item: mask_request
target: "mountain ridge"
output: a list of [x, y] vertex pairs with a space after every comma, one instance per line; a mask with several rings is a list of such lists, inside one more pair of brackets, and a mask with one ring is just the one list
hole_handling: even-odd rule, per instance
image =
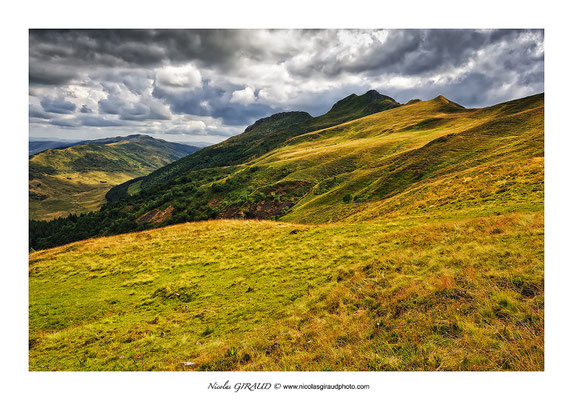
[[[326, 113], [317, 117], [312, 117], [309, 113], [299, 111], [279, 113], [260, 119], [251, 125], [241, 134], [232, 137], [223, 142], [204, 148], [189, 157], [185, 157], [152, 173], [148, 176], [134, 179], [111, 189], [106, 195], [107, 201], [116, 201], [126, 196], [133, 185], [137, 190], [150, 187], [156, 182], [162, 182], [170, 179], [184, 171], [190, 171], [199, 168], [209, 168], [235, 165], [261, 155], [281, 145], [290, 138], [315, 130], [326, 128], [359, 118], [366, 115], [402, 106], [389, 97], [382, 95], [372, 89], [361, 96], [351, 95], [346, 97], [347, 101], [335, 108], [334, 106]], [[272, 130], [265, 129], [272, 123]]]
[[29, 143], [29, 157], [33, 155], [41, 152], [45, 150], [58, 148], [67, 146], [76, 142], [71, 142], [56, 140], [40, 140], [30, 139], [28, 143]]

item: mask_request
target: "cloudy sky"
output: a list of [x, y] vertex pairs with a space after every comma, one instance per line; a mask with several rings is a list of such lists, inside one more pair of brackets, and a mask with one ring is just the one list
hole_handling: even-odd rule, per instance
[[172, 141], [205, 144], [216, 143], [241, 132], [257, 119], [279, 111], [302, 110], [315, 116], [325, 113], [338, 100], [352, 93], [362, 94], [371, 88], [404, 103], [413, 98], [429, 99], [441, 94], [467, 107], [481, 107], [541, 92], [544, 88], [544, 34], [542, 30], [206, 30], [142, 30], [102, 30], [80, 31], [31, 30], [29, 37], [29, 109], [31, 138], [88, 139], [140, 133]]

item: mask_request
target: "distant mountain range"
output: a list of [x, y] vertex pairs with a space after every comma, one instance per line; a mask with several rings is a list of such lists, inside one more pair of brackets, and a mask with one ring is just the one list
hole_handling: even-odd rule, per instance
[[31, 139], [29, 142], [29, 156], [33, 155], [45, 150], [50, 149], [58, 148], [74, 144], [72, 142], [68, 142], [53, 140], [37, 140]]
[[[50, 146], [56, 147], [44, 149], [30, 156], [29, 163], [29, 171], [30, 219], [50, 219], [75, 213], [97, 210], [105, 201], [103, 196], [112, 186], [145, 174], [198, 150], [198, 147], [169, 142], [144, 135], [131, 135], [124, 137], [107, 138], [74, 143], [52, 142], [44, 143], [43, 147]], [[31, 143], [31, 149], [39, 150], [42, 146]]]
[[[30, 138], [29, 143], [29, 156], [33, 155], [48, 149], [65, 148], [80, 144], [91, 143], [102, 144], [111, 143], [115, 140], [128, 138], [129, 141], [140, 136], [148, 136], [146, 135], [133, 134], [135, 135], [121, 136], [110, 138], [72, 141], [66, 141], [58, 139], [40, 139]], [[191, 144], [172, 142], [168, 143], [180, 144], [183, 146], [193, 147], [198, 149], [210, 145], [203, 143], [191, 143]]]

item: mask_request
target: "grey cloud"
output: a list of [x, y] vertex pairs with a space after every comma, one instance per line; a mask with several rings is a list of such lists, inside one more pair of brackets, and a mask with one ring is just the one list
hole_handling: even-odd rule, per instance
[[113, 127], [128, 126], [132, 125], [128, 122], [114, 119], [106, 119], [106, 118], [88, 115], [82, 115], [76, 118], [62, 119], [53, 119], [49, 121], [49, 124], [56, 126], [65, 127]]
[[173, 128], [172, 128], [165, 131], [163, 133], [173, 135], [181, 134], [190, 135], [204, 135], [204, 132], [200, 129], [194, 128], [190, 128], [178, 126]]
[[263, 104], [252, 103], [247, 105], [229, 105], [222, 107], [212, 115], [217, 118], [221, 118], [225, 124], [238, 126], [243, 125], [247, 125], [261, 118], [282, 110], [277, 110]]
[[[463, 75], [454, 81], [441, 82], [429, 81], [423, 81], [422, 86], [415, 86], [405, 89], [404, 88], [398, 89], [388, 86], [377, 88], [380, 92], [389, 93], [396, 92], [400, 94], [394, 98], [400, 102], [404, 103], [413, 98], [420, 98], [423, 100], [429, 100], [439, 95], [443, 95], [449, 99], [469, 108], [478, 107], [483, 107], [485, 101], [485, 105], [492, 105], [514, 99], [525, 95], [517, 90], [523, 90], [523, 86], [515, 88], [508, 87], [506, 92], [499, 90], [505, 82], [511, 82], [515, 77], [511, 74], [501, 74], [498, 79], [493, 79], [485, 73], [479, 72], [470, 72]], [[528, 92], [530, 94], [538, 93], [543, 91], [543, 81], [532, 83], [531, 88]]]
[[[289, 71], [296, 75], [303, 77], [313, 75], [317, 73], [324, 74], [333, 79], [337, 76], [343, 73], [357, 73], [383, 69], [396, 66], [400, 63], [411, 53], [416, 51], [421, 46], [421, 41], [422, 31], [389, 31], [387, 40], [382, 44], [379, 43], [371, 45], [367, 50], [351, 61], [346, 61], [340, 58], [338, 54], [334, 53], [322, 52], [321, 49], [328, 44], [318, 41], [314, 47], [318, 56], [314, 59], [310, 59], [304, 67], [289, 67]], [[336, 43], [338, 40], [334, 34], [327, 40]]]
[[228, 93], [219, 88], [206, 85], [202, 88], [191, 91], [171, 90], [160, 87], [154, 87], [153, 96], [159, 99], [165, 100], [170, 107], [172, 112], [179, 114], [187, 114], [201, 116], [210, 116], [216, 118], [221, 118], [224, 124], [229, 125], [247, 125], [253, 122], [257, 119], [277, 111], [266, 104], [253, 103], [246, 105], [235, 103], [230, 103]]
[[[467, 75], [461, 80], [453, 85], [449, 88], [443, 88], [443, 92], [447, 94], [451, 93], [451, 97], [455, 97], [455, 101], [466, 106], [471, 106], [479, 103], [484, 94], [486, 94], [497, 83], [490, 81], [484, 73], [474, 72]], [[463, 90], [459, 89], [463, 88]]]
[[170, 116], [167, 109], [158, 104], [154, 103], [153, 99], [142, 97], [135, 103], [131, 103], [123, 99], [121, 90], [117, 86], [111, 85], [107, 85], [106, 90], [110, 93], [107, 98], [103, 99], [98, 102], [98, 106], [100, 114], [105, 114], [118, 115], [120, 119], [125, 120], [137, 121], [152, 120], [169, 120]]
[[48, 112], [60, 114], [71, 114], [76, 110], [76, 105], [64, 99], [51, 98], [47, 97], [42, 99], [40, 103], [45, 111]]
[[119, 119], [126, 120], [140, 121], [147, 120], [169, 120], [170, 116], [165, 113], [161, 110], [156, 107], [140, 103], [139, 103], [129, 108], [123, 108]]
[[104, 72], [92, 73], [90, 75], [90, 79], [101, 82], [107, 92], [118, 93], [114, 84], [122, 84], [131, 91], [136, 94], [140, 94], [149, 87], [149, 82], [153, 77], [153, 73], [148, 70], [132, 69], [119, 71], [112, 69]]
[[[192, 59], [202, 60], [207, 63], [219, 63], [233, 60], [233, 56], [239, 53], [255, 56], [262, 50], [253, 46], [248, 39], [253, 34], [247, 30], [30, 30], [30, 57], [34, 59], [71, 61], [76, 65], [100, 65], [110, 67], [141, 66], [154, 66], [166, 61], [180, 62]], [[68, 52], [62, 52], [63, 47], [71, 50]]]
[[[407, 74], [415, 74], [438, 69], [447, 65], [458, 65], [466, 60], [475, 50], [488, 44], [511, 40], [527, 32], [520, 30], [498, 30], [486, 31], [464, 30], [389, 30], [386, 41], [374, 43], [354, 60], [337, 59], [338, 54], [326, 51], [338, 42], [336, 30], [311, 30], [290, 32], [293, 42], [276, 50], [260, 38], [257, 31], [244, 30], [53, 30], [30, 30], [30, 60], [59, 61], [61, 65], [73, 65], [113, 67], [146, 67], [169, 63], [180, 63], [192, 60], [206, 66], [214, 65], [222, 70], [234, 67], [242, 56], [256, 62], [265, 60], [279, 62], [297, 54], [297, 40], [313, 43], [313, 56], [306, 65], [288, 67], [294, 75], [307, 76], [318, 73], [333, 77], [345, 72], [353, 73], [385, 70]], [[54, 68], [50, 68], [50, 74], [64, 74], [53, 78], [55, 83], [70, 77]], [[277, 38], [285, 31], [269, 31]]]
[[52, 118], [50, 114], [45, 112], [37, 107], [30, 105], [29, 110], [29, 117], [32, 118], [36, 118], [48, 120]]
[[102, 117], [90, 116], [80, 116], [81, 126], [100, 127], [125, 126], [127, 123], [115, 120], [106, 119]]
[[48, 122], [52, 125], [64, 127], [77, 127], [81, 125], [79, 121], [78, 120], [74, 118], [75, 119], [55, 119]]
[[47, 85], [57, 85], [64, 84], [78, 77], [77, 71], [72, 71], [65, 67], [59, 64], [46, 63], [45, 61], [35, 60], [31, 60], [29, 68], [29, 80], [30, 84]]
[[84, 104], [80, 109], [80, 112], [83, 113], [93, 113], [93, 112], [88, 106]]
[[145, 119], [148, 115], [149, 111], [146, 107], [141, 104], [136, 104], [130, 108], [124, 108], [120, 118], [126, 120], [140, 120]]
[[[513, 41], [519, 36], [530, 32], [543, 33], [542, 31], [509, 30], [493, 31], [454, 30], [390, 30], [385, 41], [381, 43], [376, 41], [352, 60], [345, 60], [339, 53], [322, 52], [320, 48], [329, 48], [322, 40], [318, 40], [313, 44], [317, 55], [302, 65], [288, 64], [290, 73], [305, 78], [321, 74], [334, 78], [344, 73], [364, 73], [370, 76], [382, 73], [406, 76], [418, 75], [460, 66], [469, 61], [470, 57], [475, 56], [476, 51], [486, 46], [506, 41]], [[523, 54], [524, 48], [519, 48], [520, 54], [513, 54], [513, 62], [521, 64], [525, 61], [531, 59], [530, 55]], [[531, 50], [538, 45], [538, 41], [532, 41], [522, 46]], [[333, 30], [333, 34], [326, 36], [334, 45], [338, 40]]]
[[99, 112], [105, 114], [111, 114], [115, 115], [119, 114], [119, 110], [125, 103], [121, 99], [110, 96], [107, 97], [109, 98], [103, 99], [98, 102]]
[[542, 82], [544, 81], [544, 71], [537, 71], [539, 72], [524, 73], [520, 78], [520, 83], [527, 86], [532, 85], [538, 85]]
[[405, 74], [412, 75], [431, 71], [448, 66], [458, 66], [466, 62], [476, 49], [481, 47], [490, 40], [490, 33], [462, 30], [434, 30], [424, 32], [420, 41], [420, 46], [416, 52], [406, 59], [407, 63], [403, 63], [402, 67]]

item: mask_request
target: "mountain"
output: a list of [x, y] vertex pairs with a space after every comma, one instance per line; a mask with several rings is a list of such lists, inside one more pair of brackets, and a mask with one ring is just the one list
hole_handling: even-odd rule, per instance
[[[544, 370], [544, 94], [540, 94], [479, 109], [467, 109], [441, 96], [388, 109], [313, 131], [314, 118], [304, 114], [281, 115], [262, 120], [233, 141], [245, 153], [211, 158], [185, 157], [193, 168], [167, 169], [164, 182], [149, 180], [137, 193], [105, 205], [98, 212], [30, 224], [30, 245], [32, 249], [29, 265], [30, 370], [284, 370], [296, 371], [433, 370]], [[261, 155], [266, 136], [276, 141]], [[205, 154], [216, 157], [215, 146]]]
[[260, 120], [246, 128], [245, 132], [218, 144], [203, 149], [194, 154], [162, 168], [147, 176], [139, 178], [113, 188], [105, 197], [110, 201], [115, 201], [133, 192], [152, 187], [154, 184], [164, 182], [193, 170], [230, 166], [244, 163], [283, 145], [286, 140], [305, 133], [330, 127], [368, 115], [401, 106], [394, 99], [380, 94], [374, 90], [371, 90], [360, 96], [353, 94], [338, 102], [324, 116], [312, 117], [307, 112], [292, 112], [280, 113]]
[[[324, 120], [333, 121], [340, 123], [344, 122], [350, 119], [356, 119], [371, 114], [394, 108], [400, 105], [393, 98], [381, 94], [375, 90], [371, 90], [360, 96], [352, 94], [334, 104], [330, 111], [323, 116]], [[321, 128], [315, 125], [317, 130]]]
[[[183, 222], [219, 218], [261, 218], [303, 223], [318, 223], [376, 218], [391, 212], [411, 212], [468, 206], [490, 209], [503, 205], [512, 196], [530, 204], [542, 194], [542, 175], [536, 172], [519, 179], [505, 179], [504, 190], [496, 194], [499, 188], [492, 171], [505, 172], [498, 165], [520, 170], [519, 163], [526, 163], [528, 169], [535, 164], [529, 158], [543, 156], [543, 94], [480, 109], [467, 109], [441, 96], [434, 99], [396, 107], [326, 128], [313, 130], [319, 118], [324, 124], [325, 116], [314, 118], [304, 113], [286, 113], [255, 123], [242, 134], [218, 145], [203, 149], [137, 180], [119, 186], [123, 193], [132, 195], [104, 205], [100, 212], [74, 220], [57, 221], [50, 225], [31, 224], [31, 247], [35, 249], [49, 247], [89, 237], [129, 232]], [[343, 108], [353, 110], [349, 103], [364, 108], [364, 99], [372, 96], [377, 101], [387, 101], [368, 93], [362, 96], [351, 96], [338, 103], [326, 116]], [[476, 200], [464, 200], [469, 204], [443, 200], [446, 192], [453, 200], [457, 190], [462, 190]], [[76, 226], [73, 232], [60, 232], [60, 225]], [[473, 177], [473, 170], [488, 171], [484, 176]], [[467, 179], [471, 184], [460, 185], [456, 179]], [[520, 185], [528, 181], [526, 189]], [[271, 144], [265, 146], [265, 137]]]
[[29, 156], [33, 155], [45, 150], [69, 146], [73, 144], [67, 141], [49, 140], [29, 140]]
[[197, 150], [196, 147], [173, 143], [143, 135], [129, 135], [131, 136], [101, 139], [71, 144], [67, 143], [57, 148], [45, 150], [29, 157], [29, 206], [31, 219], [51, 219], [69, 214], [97, 210], [105, 201], [105, 193], [113, 186], [150, 172]]

